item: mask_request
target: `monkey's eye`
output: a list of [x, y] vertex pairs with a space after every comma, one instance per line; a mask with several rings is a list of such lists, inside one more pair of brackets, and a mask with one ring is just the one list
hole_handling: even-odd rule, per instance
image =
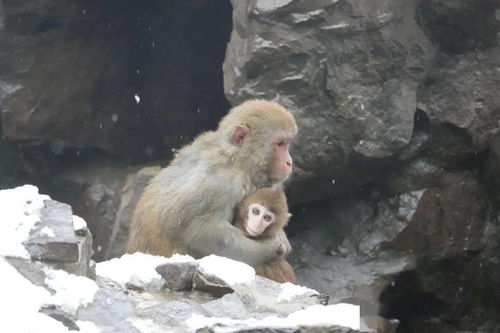
[[264, 218], [264, 220], [269, 222], [272, 218], [270, 215], [265, 215]]
[[277, 146], [281, 147], [285, 145], [285, 141], [283, 140], [281, 140], [277, 142]]
[[255, 215], [259, 215], [260, 213], [259, 209], [255, 208], [253, 210], [252, 208], [252, 213]]

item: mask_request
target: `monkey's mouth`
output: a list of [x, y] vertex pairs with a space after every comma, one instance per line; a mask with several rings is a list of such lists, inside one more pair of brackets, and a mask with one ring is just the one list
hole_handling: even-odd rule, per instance
[[250, 229], [247, 225], [246, 230], [249, 235], [254, 237], [259, 235], [260, 233], [257, 232], [251, 229]]

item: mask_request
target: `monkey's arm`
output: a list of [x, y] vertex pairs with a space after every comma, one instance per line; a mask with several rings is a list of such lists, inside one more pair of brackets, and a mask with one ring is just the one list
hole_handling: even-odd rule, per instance
[[284, 242], [282, 238], [277, 236], [267, 240], [256, 241], [246, 237], [241, 231], [226, 221], [202, 221], [198, 219], [190, 222], [182, 234], [183, 243], [187, 245], [188, 251], [195, 254], [200, 257], [213, 254], [244, 262], [252, 266], [256, 266], [270, 261], [275, 259], [282, 258], [288, 245], [290, 247], [288, 241]]

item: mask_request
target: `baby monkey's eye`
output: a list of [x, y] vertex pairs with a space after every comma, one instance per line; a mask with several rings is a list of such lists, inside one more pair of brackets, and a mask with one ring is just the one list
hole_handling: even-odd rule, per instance
[[269, 221], [273, 218], [269, 215], [265, 215], [264, 218], [265, 221]]
[[260, 212], [259, 209], [255, 208], [253, 210], [252, 208], [252, 213], [255, 215], [259, 215]]

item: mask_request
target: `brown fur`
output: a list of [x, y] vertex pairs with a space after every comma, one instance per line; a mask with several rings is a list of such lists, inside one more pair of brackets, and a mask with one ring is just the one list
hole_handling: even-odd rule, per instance
[[[134, 211], [127, 248], [127, 252], [144, 252], [168, 257], [176, 253], [188, 254], [197, 258], [212, 254], [216, 254], [245, 262], [251, 265], [257, 265], [277, 258], [291, 249], [284, 232], [279, 232], [272, 238], [261, 241], [246, 238], [242, 232], [231, 224], [234, 208], [247, 194], [258, 188], [282, 183], [287, 175], [275, 173], [273, 148], [270, 143], [273, 135], [280, 135], [292, 138], [298, 130], [292, 115], [278, 104], [259, 100], [251, 100], [233, 108], [221, 121], [217, 130], [204, 133], [197, 137], [192, 144], [181, 149], [167, 168], [163, 169], [157, 176], [153, 178], [143, 192]], [[237, 126], [244, 126], [250, 129], [249, 134], [241, 146], [231, 143], [231, 138]]]
[[[290, 217], [286, 197], [283, 191], [270, 188], [262, 188], [244, 197], [242, 202], [238, 205], [233, 224], [242, 230], [247, 237], [261, 240], [274, 237], [278, 231], [282, 230], [287, 224]], [[275, 221], [265, 229], [263, 233], [255, 237], [250, 236], [247, 232], [244, 225], [248, 217], [249, 207], [256, 203], [262, 205], [275, 214]], [[284, 259], [276, 259], [269, 262], [255, 266], [256, 273], [261, 276], [265, 277], [280, 283], [289, 282], [295, 282], [295, 276], [292, 266]]]

